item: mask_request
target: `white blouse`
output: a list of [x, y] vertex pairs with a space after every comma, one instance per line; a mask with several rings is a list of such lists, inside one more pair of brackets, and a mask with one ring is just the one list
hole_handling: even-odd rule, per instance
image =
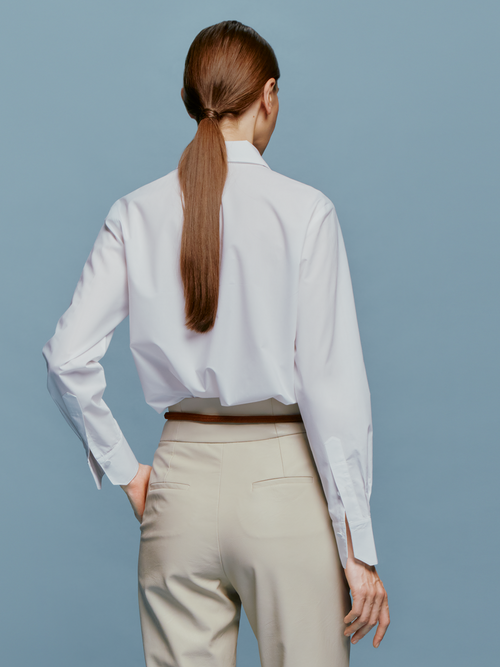
[[106, 377], [99, 361], [105, 354], [117, 325], [129, 315], [130, 345], [147, 403], [159, 413], [186, 397], [218, 398], [224, 407], [274, 398], [286, 405], [298, 403], [326, 498], [342, 564], [346, 567], [347, 545], [344, 511], [349, 521], [355, 557], [369, 564], [377, 564], [369, 504], [372, 485], [372, 427], [370, 394], [363, 358], [347, 256], [334, 204], [321, 191], [271, 170], [253, 143], [227, 140], [228, 174], [222, 198], [221, 217], [222, 246], [218, 311], [214, 328], [204, 335], [186, 329], [179, 257], [183, 218], [177, 169], [121, 198], [112, 205], [85, 264], [70, 305], [57, 324], [54, 336], [42, 347], [47, 366], [49, 392], [72, 428], [83, 442], [90, 469], [99, 490], [104, 473], [114, 485], [128, 484], [138, 470], [138, 461], [103, 398]]

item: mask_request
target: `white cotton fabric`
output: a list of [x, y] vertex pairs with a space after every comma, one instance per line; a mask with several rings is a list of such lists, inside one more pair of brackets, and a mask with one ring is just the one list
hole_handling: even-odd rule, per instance
[[114, 485], [127, 484], [138, 471], [138, 460], [103, 398], [106, 377], [99, 361], [105, 354], [117, 325], [129, 315], [130, 345], [147, 403], [160, 414], [186, 397], [219, 398], [223, 407], [275, 398], [285, 405], [298, 403], [328, 505], [343, 567], [347, 559], [345, 512], [351, 529], [354, 556], [368, 564], [377, 564], [369, 504], [372, 486], [372, 427], [370, 393], [364, 364], [346, 251], [334, 204], [321, 191], [272, 170], [254, 145], [247, 141], [226, 141], [228, 172], [221, 205], [221, 262], [218, 312], [214, 328], [204, 335], [185, 328], [184, 300], [179, 261], [183, 217], [177, 169], [117, 200], [111, 207], [88, 258], [69, 307], [58, 322], [54, 336], [42, 347], [48, 370], [48, 390], [68, 422], [84, 444], [88, 462], [98, 490], [105, 473]]

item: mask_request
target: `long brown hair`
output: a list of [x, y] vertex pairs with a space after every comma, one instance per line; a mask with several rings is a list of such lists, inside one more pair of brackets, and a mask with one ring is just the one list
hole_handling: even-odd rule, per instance
[[267, 81], [271, 78], [279, 79], [280, 73], [277, 59], [271, 46], [253, 29], [237, 21], [225, 21], [204, 29], [196, 36], [190, 47], [186, 58], [183, 81], [183, 100], [188, 113], [195, 118], [198, 124], [196, 135], [183, 152], [178, 165], [178, 174], [181, 190], [184, 217], [180, 253], [180, 270], [184, 287], [186, 327], [202, 334], [213, 328], [217, 312], [219, 291], [220, 255], [220, 212], [222, 196], [228, 170], [225, 140], [218, 122], [226, 114], [236, 117], [246, 110], [260, 96]]

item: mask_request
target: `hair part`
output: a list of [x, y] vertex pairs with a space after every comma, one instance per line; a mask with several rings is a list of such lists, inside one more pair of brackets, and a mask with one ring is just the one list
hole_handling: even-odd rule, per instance
[[178, 166], [178, 174], [181, 191], [184, 220], [181, 239], [180, 268], [184, 289], [186, 326], [195, 332], [206, 333], [215, 325], [218, 303], [221, 247], [220, 230], [221, 201], [228, 170], [225, 140], [218, 123], [226, 114], [237, 118], [258, 99], [267, 81], [271, 78], [278, 80], [280, 73], [277, 60], [272, 48], [255, 30], [237, 21], [225, 21], [204, 29], [197, 35], [189, 48], [185, 63], [183, 82], [184, 91], [183, 100], [187, 111], [198, 123], [196, 135], [182, 153]]

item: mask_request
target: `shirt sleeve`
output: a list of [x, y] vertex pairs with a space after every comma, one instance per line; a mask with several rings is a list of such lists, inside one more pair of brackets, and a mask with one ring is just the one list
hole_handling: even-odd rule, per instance
[[370, 565], [378, 563], [374, 541], [369, 504], [372, 484], [372, 432], [371, 399], [363, 357], [348, 262], [342, 234], [334, 205], [327, 197], [311, 217], [305, 237], [300, 264], [298, 295], [298, 314], [295, 345], [295, 383], [297, 400], [320, 479], [324, 490], [342, 564], [345, 569], [347, 561], [346, 515], [350, 528], [354, 557]]
[[102, 485], [102, 478], [105, 473], [113, 485], [129, 483], [139, 469], [139, 463], [102, 397], [106, 384], [104, 370], [99, 361], [107, 350], [116, 327], [128, 314], [127, 268], [120, 219], [120, 199], [111, 208], [99, 232], [76, 287], [70, 306], [58, 321], [54, 335], [44, 346], [42, 352], [46, 362], [48, 376], [47, 383], [48, 391], [71, 427], [83, 443], [90, 469], [98, 490]]

